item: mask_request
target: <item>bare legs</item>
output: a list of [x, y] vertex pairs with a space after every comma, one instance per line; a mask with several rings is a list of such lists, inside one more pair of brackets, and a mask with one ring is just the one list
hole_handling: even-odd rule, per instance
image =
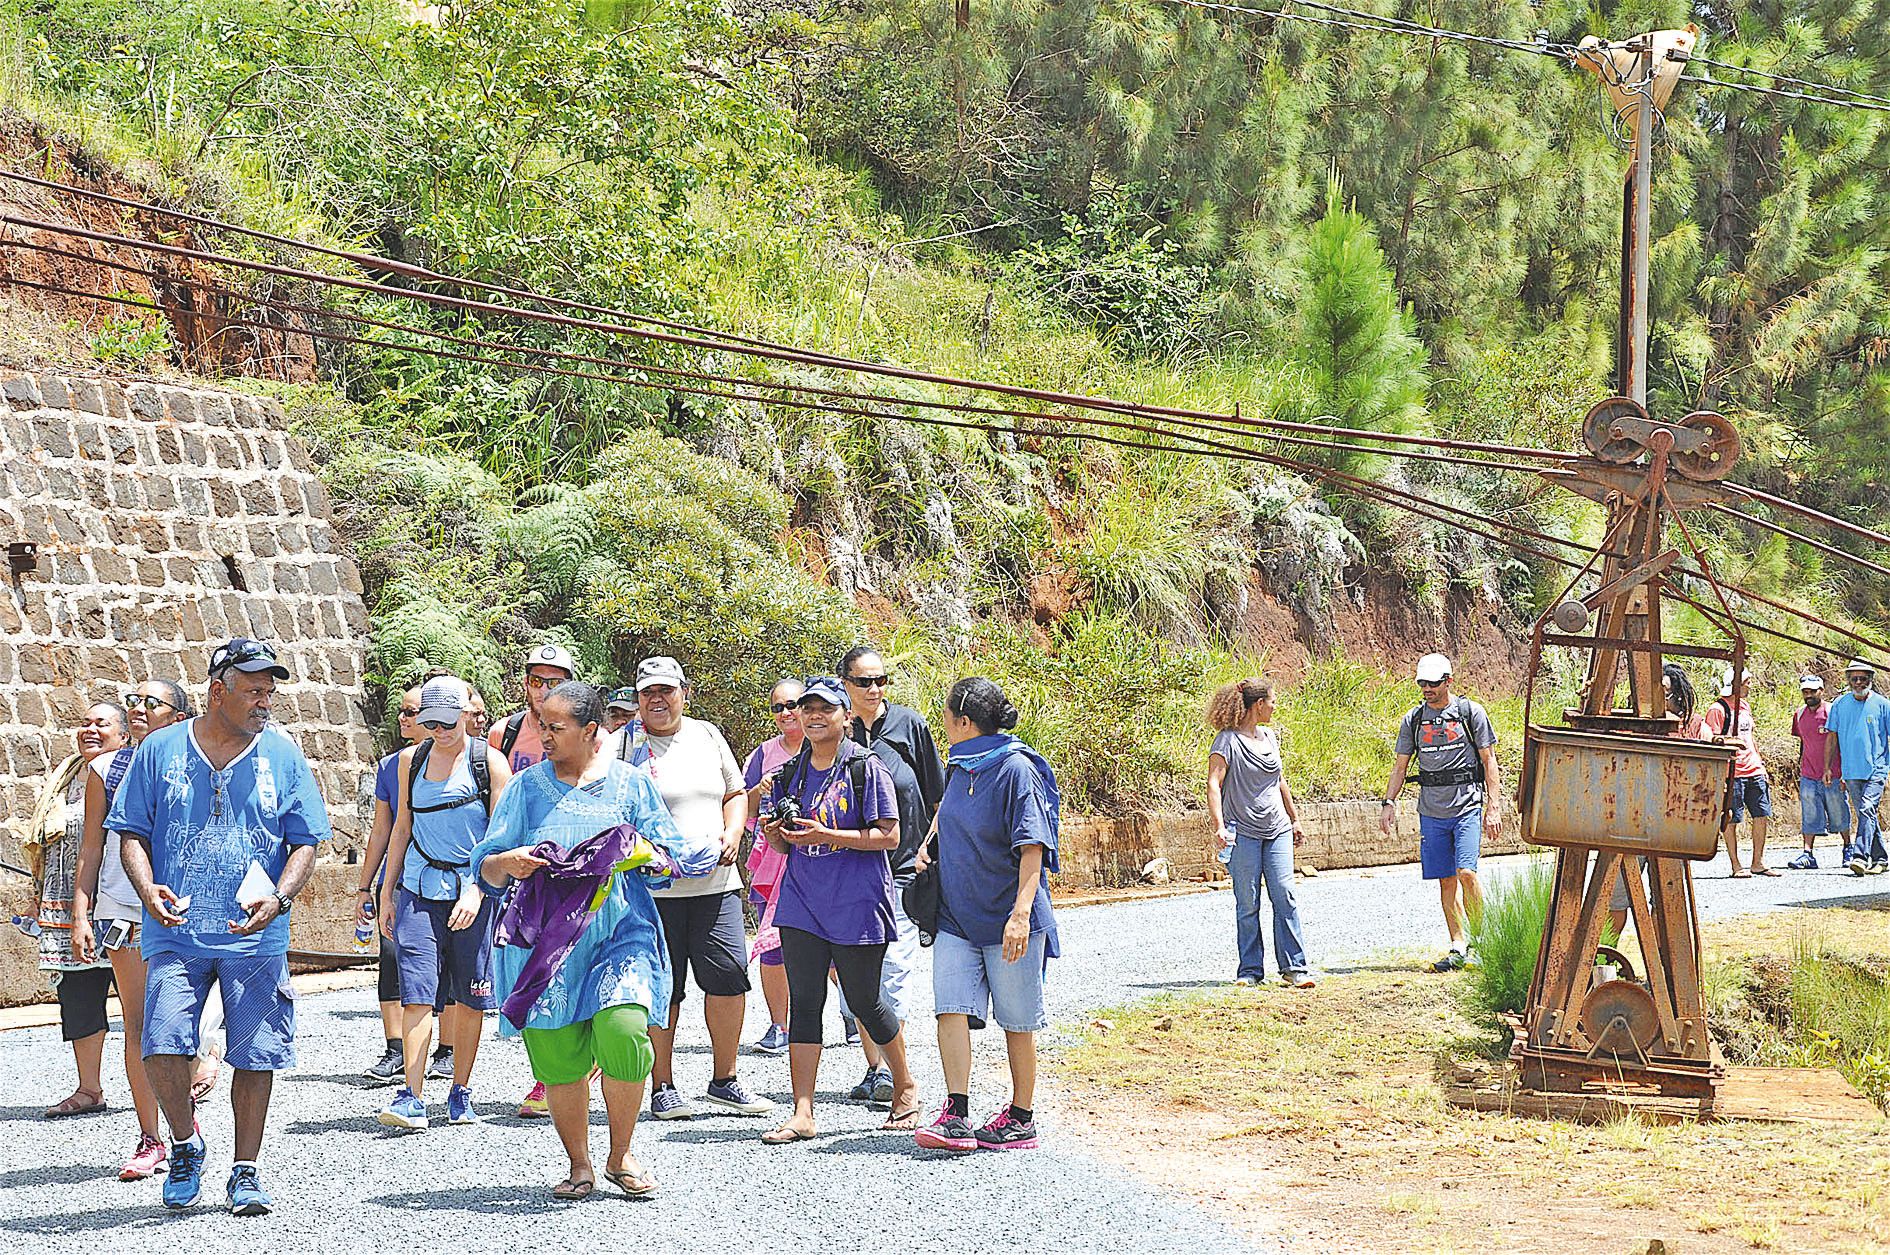
[[[745, 1006], [745, 994], [704, 996], [705, 1020], [711, 1037], [713, 1080], [734, 1077], [737, 1070], [737, 1055]], [[649, 1024], [648, 1033], [654, 1050], [655, 1060], [650, 1080], [657, 1087], [674, 1086], [673, 1073], [674, 1026], [681, 1011], [682, 1003], [671, 1003], [669, 1019], [670, 1028]]]
[[771, 1024], [786, 1026], [788, 1014], [788, 989], [785, 967], [779, 964], [761, 964], [760, 969], [760, 980]]
[[[553, 1122], [570, 1164], [568, 1178], [574, 1185], [596, 1180], [590, 1152], [589, 1112], [590, 1104], [588, 1080], [571, 1083], [546, 1086], [546, 1095]], [[619, 1081], [606, 1075], [601, 1084], [608, 1121], [609, 1139], [606, 1171], [641, 1176], [642, 1166], [631, 1153], [631, 1145], [645, 1090], [645, 1082]]]
[[[969, 1094], [972, 1069], [972, 1043], [968, 1017], [960, 1013], [937, 1016], [938, 1042], [948, 1094]], [[1021, 1109], [1033, 1108], [1037, 1066], [1034, 1032], [1005, 1032], [1007, 1057], [1011, 1081], [1011, 1104]]]
[[124, 1040], [124, 1061], [128, 1084], [141, 1133], [154, 1137], [159, 1136], [157, 1102], [145, 1069], [142, 1054], [142, 1038], [146, 967], [141, 954], [126, 945], [109, 952], [115, 983], [119, 992]]
[[1461, 949], [1465, 942], [1467, 921], [1472, 926], [1480, 920], [1483, 910], [1483, 895], [1477, 873], [1466, 869], [1438, 881], [1441, 905], [1452, 949]]

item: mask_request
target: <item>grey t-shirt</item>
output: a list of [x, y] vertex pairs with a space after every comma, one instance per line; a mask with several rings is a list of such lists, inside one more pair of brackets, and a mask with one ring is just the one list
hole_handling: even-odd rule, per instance
[[[1496, 734], [1482, 706], [1467, 698], [1454, 695], [1443, 710], [1436, 710], [1422, 703], [1400, 723], [1394, 753], [1412, 756], [1412, 768], [1417, 771], [1446, 771], [1479, 765], [1479, 748], [1496, 745]], [[1484, 786], [1478, 782], [1452, 785], [1420, 785], [1418, 795], [1418, 814], [1434, 818], [1458, 818], [1484, 806]]]
[[1223, 820], [1240, 837], [1267, 839], [1291, 833], [1292, 821], [1286, 810], [1281, 791], [1283, 768], [1276, 731], [1263, 724], [1252, 738], [1232, 728], [1219, 733], [1209, 753], [1225, 759], [1227, 767], [1221, 790]]

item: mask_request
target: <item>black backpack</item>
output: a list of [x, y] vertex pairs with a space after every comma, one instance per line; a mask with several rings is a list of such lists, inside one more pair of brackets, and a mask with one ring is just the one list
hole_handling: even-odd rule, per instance
[[501, 724], [501, 736], [498, 748], [509, 762], [512, 751], [520, 736], [524, 720], [529, 712], [524, 709], [507, 717]]
[[[490, 769], [488, 759], [489, 746], [483, 739], [468, 737], [468, 771], [475, 785], [475, 794], [456, 802], [446, 802], [424, 807], [415, 804], [414, 793], [416, 783], [424, 769], [434, 743], [430, 738], [421, 742], [415, 747], [406, 782], [405, 799], [408, 812], [413, 816], [451, 810], [476, 803], [489, 810], [491, 792]], [[431, 867], [438, 871], [459, 874], [459, 864], [438, 860], [426, 850], [420, 839], [419, 826], [410, 821], [409, 843]]]
[[[1407, 738], [1413, 746], [1413, 761], [1419, 765], [1418, 773], [1407, 777], [1407, 783], [1416, 783], [1422, 786], [1450, 786], [1474, 784], [1487, 788], [1487, 779], [1481, 759], [1481, 748], [1476, 743], [1474, 727], [1462, 699], [1454, 696], [1442, 711], [1426, 718], [1429, 707], [1421, 703], [1408, 714], [1405, 721]], [[1440, 770], [1426, 770], [1422, 766], [1418, 728], [1420, 722], [1434, 724], [1453, 721], [1461, 725], [1470, 757], [1468, 765]]]
[[[843, 741], [842, 745], [850, 745], [856, 751], [846, 759], [849, 785], [856, 810], [864, 794], [869, 760], [873, 753], [849, 741]], [[811, 744], [804, 744], [784, 779], [778, 777], [774, 792], [775, 798], [793, 796], [798, 800], [800, 783], [811, 766]]]

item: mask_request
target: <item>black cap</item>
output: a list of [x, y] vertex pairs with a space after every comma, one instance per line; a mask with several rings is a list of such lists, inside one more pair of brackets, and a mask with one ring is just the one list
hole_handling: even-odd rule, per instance
[[216, 648], [211, 654], [208, 669], [209, 677], [215, 678], [224, 672], [232, 669], [249, 673], [265, 672], [280, 680], [289, 680], [290, 672], [278, 660], [274, 650], [268, 643], [245, 637], [237, 637]]

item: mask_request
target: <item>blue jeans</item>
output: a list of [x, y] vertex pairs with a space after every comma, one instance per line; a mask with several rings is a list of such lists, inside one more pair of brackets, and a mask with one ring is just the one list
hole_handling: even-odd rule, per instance
[[1887, 777], [1880, 773], [1867, 780], [1845, 779], [1844, 786], [1857, 820], [1854, 842], [1846, 852], [1846, 858], [1861, 858], [1868, 863], [1886, 862], [1886, 850], [1879, 822], [1879, 810]]
[[1293, 883], [1293, 841], [1290, 832], [1264, 840], [1246, 835], [1237, 835], [1228, 864], [1235, 899], [1238, 958], [1237, 976], [1260, 980], [1264, 975], [1264, 948], [1260, 926], [1259, 903], [1263, 880], [1272, 911], [1272, 928], [1276, 958], [1282, 975], [1305, 972], [1308, 968]]

